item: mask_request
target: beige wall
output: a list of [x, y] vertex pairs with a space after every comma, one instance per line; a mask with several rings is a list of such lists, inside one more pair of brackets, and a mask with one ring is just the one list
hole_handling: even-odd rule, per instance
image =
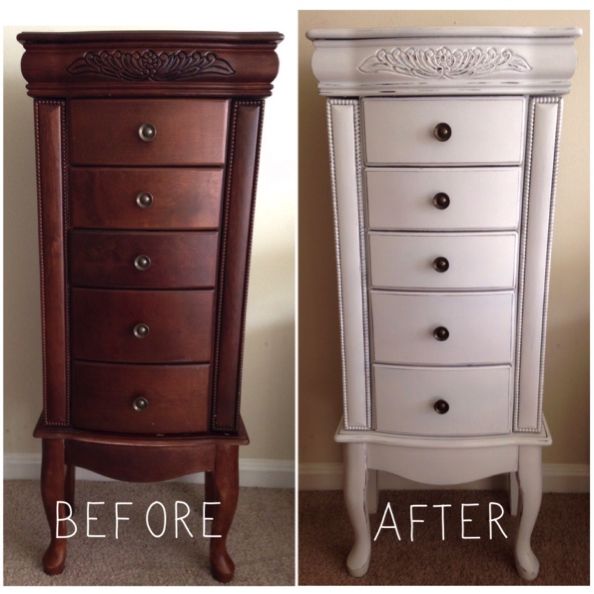
[[578, 26], [584, 30], [584, 36], [577, 41], [578, 63], [571, 94], [566, 98], [561, 147], [551, 284], [545, 382], [545, 413], [553, 435], [553, 446], [544, 451], [544, 461], [552, 463], [584, 463], [588, 461], [589, 378], [589, 274], [588, 255], [589, 139], [589, 21], [587, 12], [407, 11], [301, 11], [299, 26], [299, 335], [299, 454], [301, 463], [324, 463], [340, 461], [340, 449], [332, 440], [341, 412], [341, 379], [335, 269], [324, 102], [319, 96], [310, 65], [313, 46], [304, 36], [307, 29], [325, 27], [452, 26], [459, 25]]
[[[244, 458], [287, 460], [294, 458], [294, 237], [296, 202], [296, 181], [293, 176], [295, 158], [291, 150], [278, 151], [279, 142], [295, 141], [288, 117], [294, 118], [295, 89], [293, 71], [289, 68], [281, 69], [273, 96], [266, 106], [252, 256], [252, 262], [247, 314], [242, 399], [242, 413], [252, 443], [239, 451]], [[25, 95], [25, 82], [20, 75], [20, 59], [23, 50], [14, 37], [23, 28], [5, 28], [4, 33], [4, 156], [5, 272], [4, 281], [5, 333], [4, 386], [5, 450], [6, 454], [37, 452], [40, 444], [30, 436], [41, 410], [42, 392], [37, 217], [34, 159], [34, 144], [32, 99]], [[283, 53], [291, 48], [280, 45], [279, 54], [283, 65]], [[27, 26], [26, 30], [51, 30]], [[295, 63], [289, 51], [288, 64]], [[56, 30], [70, 30], [72, 27], [61, 27]], [[77, 30], [95, 28], [86, 26]]]

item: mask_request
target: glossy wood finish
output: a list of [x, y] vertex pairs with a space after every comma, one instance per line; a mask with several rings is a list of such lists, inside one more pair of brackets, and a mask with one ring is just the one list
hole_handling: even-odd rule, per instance
[[[274, 50], [284, 36], [278, 33], [261, 32], [229, 33], [165, 31], [157, 32], [118, 32], [46, 33], [21, 33], [17, 38], [25, 47], [26, 51], [21, 64], [23, 74], [27, 80], [28, 93], [33, 96], [109, 96], [114, 97], [132, 95], [147, 97], [168, 96], [264, 97], [270, 95], [273, 81], [278, 71], [278, 58]], [[169, 66], [162, 71], [141, 67], [130, 70], [125, 65], [135, 59], [141, 65], [154, 65], [156, 56]]]
[[[21, 65], [29, 93], [36, 99], [42, 265], [42, 296], [48, 296], [44, 306], [44, 363], [46, 367], [44, 413], [34, 433], [44, 440], [44, 499], [49, 522], [54, 519], [50, 505], [58, 496], [73, 502], [77, 465], [119, 480], [145, 481], [164, 480], [204, 470], [210, 496], [219, 500], [213, 525], [222, 538], [212, 540], [211, 569], [217, 580], [230, 581], [235, 567], [225, 546], [238, 497], [238, 446], [249, 442], [238, 410], [248, 268], [263, 98], [269, 94], [279, 65], [274, 49], [283, 36], [275, 33], [104, 32], [59, 34], [23, 34], [18, 37], [26, 49]], [[54, 574], [64, 569], [65, 545], [53, 538], [44, 564]], [[150, 124], [156, 131], [152, 139], [138, 136], [141, 124]]]
[[[148, 365], [108, 364], [75, 362], [72, 371], [72, 422], [75, 427], [91, 430], [154, 434], [183, 433], [201, 433], [208, 431], [209, 421], [209, 365]], [[149, 403], [144, 410], [135, 410], [134, 403], [140, 396]]]
[[64, 507], [57, 502], [65, 500], [65, 445], [63, 439], [43, 439], [42, 446], [41, 492], [46, 515], [50, 529], [50, 544], [43, 557], [43, 570], [50, 575], [60, 574], [64, 570], [66, 555], [67, 539], [57, 537], [65, 534], [65, 523], [60, 523], [57, 528], [57, 517], [64, 517]]
[[[227, 135], [228, 101], [212, 99], [204, 100], [179, 99], [175, 100], [104, 99], [90, 100], [72, 100], [69, 105], [70, 125], [71, 163], [75, 165], [87, 164], [102, 165], [223, 165], [225, 158], [225, 146]], [[151, 124], [157, 130], [153, 141], [143, 141], [139, 135], [139, 127], [143, 124]]]
[[[99, 167], [71, 167], [69, 173], [71, 222], [74, 228], [120, 229], [215, 229], [219, 226], [223, 185], [223, 169]], [[140, 207], [136, 200], [139, 193], [151, 193], [152, 203], [149, 207]]]
[[219, 311], [216, 348], [219, 357], [215, 362], [214, 377], [213, 428], [220, 430], [234, 430], [237, 425], [239, 406], [244, 325], [251, 243], [251, 237], [261, 129], [262, 102], [240, 101], [235, 104], [232, 123], [233, 136], [231, 149], [234, 155], [232, 166], [228, 170], [227, 188], [224, 210], [225, 221], [222, 238], [221, 269], [219, 283]]
[[[218, 234], [214, 232], [144, 232], [72, 231], [70, 237], [70, 281], [73, 286], [116, 288], [170, 289], [193, 288], [211, 288], [215, 286], [217, 263]], [[143, 256], [149, 260], [138, 261]], [[148, 263], [148, 269], [142, 266]]]
[[[213, 303], [213, 292], [208, 290], [200, 291], [141, 291], [82, 289], [72, 289], [71, 334], [73, 358], [101, 361], [155, 363], [192, 363], [209, 361], [211, 356]], [[147, 336], [137, 339], [132, 330], [139, 323], [148, 324], [150, 332]]]
[[36, 129], [35, 133], [37, 160], [37, 178], [39, 230], [43, 364], [43, 397], [46, 422], [54, 424], [66, 424], [68, 420], [68, 392], [67, 379], [68, 357], [66, 306], [67, 307], [65, 259], [66, 248], [63, 224], [63, 199], [62, 156], [64, 104], [58, 101], [43, 101], [35, 104]]

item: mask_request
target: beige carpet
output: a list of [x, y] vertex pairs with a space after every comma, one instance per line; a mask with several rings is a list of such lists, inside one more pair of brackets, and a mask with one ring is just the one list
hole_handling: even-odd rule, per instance
[[[317, 584], [364, 585], [472, 585], [508, 585], [524, 583], [514, 570], [513, 543], [517, 521], [507, 513], [507, 495], [502, 492], [474, 491], [416, 491], [382, 492], [379, 509], [382, 513], [388, 500], [391, 504], [403, 541], [398, 543], [392, 531], [383, 531], [373, 545], [370, 567], [366, 577], [351, 578], [345, 569], [345, 560], [350, 547], [352, 536], [341, 491], [301, 492], [299, 496], [299, 583], [305, 585]], [[533, 548], [541, 564], [540, 576], [532, 584], [589, 585], [589, 495], [565, 494], [545, 494], [533, 537]], [[426, 524], [415, 524], [415, 541], [409, 541], [409, 504], [443, 504], [454, 505], [446, 517], [446, 540], [441, 542], [441, 522], [438, 510], [416, 511], [418, 516], [427, 518]], [[488, 501], [496, 501], [504, 505], [506, 512], [501, 523], [509, 538], [501, 536], [488, 541]], [[467, 515], [476, 520], [469, 526], [469, 534], [482, 536], [481, 540], [460, 540], [460, 506], [461, 502], [482, 504], [475, 511], [467, 507]], [[372, 538], [380, 524], [381, 513], [371, 516]]]
[[[61, 576], [49, 577], [41, 570], [41, 558], [49, 540], [49, 530], [42, 507], [38, 481], [4, 481], [4, 585], [177, 585], [218, 584], [210, 575], [208, 567], [208, 542], [201, 537], [202, 486], [183, 483], [138, 484], [115, 482], [77, 482], [77, 502], [106, 501], [105, 506], [95, 507], [100, 518], [93, 526], [93, 532], [109, 534], [109, 538], [97, 539], [79, 535], [85, 532], [85, 507], [79, 508], [75, 515], [79, 525], [79, 533], [70, 540], [66, 569]], [[241, 488], [237, 512], [229, 539], [229, 550], [236, 564], [234, 585], [292, 585], [294, 581], [294, 497], [293, 490]], [[155, 500], [163, 502], [168, 512], [169, 524], [166, 534], [160, 539], [152, 538], [144, 523], [144, 515], [148, 506]], [[195, 538], [191, 539], [183, 530], [175, 540], [172, 520], [175, 499], [185, 501], [192, 507], [192, 513], [187, 522]], [[114, 540], [114, 501], [132, 501], [134, 506], [121, 508], [121, 515], [130, 515], [131, 521], [120, 523], [120, 539]], [[155, 532], [160, 525], [155, 512]]]

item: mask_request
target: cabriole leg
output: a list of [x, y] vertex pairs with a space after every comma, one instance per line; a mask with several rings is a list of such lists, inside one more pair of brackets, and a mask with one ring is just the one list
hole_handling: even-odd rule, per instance
[[238, 495], [238, 445], [217, 444], [216, 449], [215, 470], [211, 473], [212, 479], [212, 486], [207, 473], [207, 496], [221, 503], [216, 509], [212, 526], [212, 534], [222, 535], [220, 538], [211, 538], [210, 543], [210, 555], [211, 571], [214, 578], [221, 582], [227, 583], [233, 578], [235, 566], [227, 550], [227, 538], [237, 505]]
[[[50, 544], [43, 557], [43, 570], [50, 575], [62, 574], [65, 564], [67, 539], [60, 539], [56, 538], [57, 501], [65, 501], [65, 454], [64, 439], [42, 439], [41, 492], [45, 511], [50, 528], [51, 536]], [[65, 534], [65, 528], [64, 523], [60, 523], [60, 534]], [[60, 517], [64, 514], [63, 506], [60, 506]]]
[[75, 491], [76, 471], [76, 467], [71, 464], [67, 464], [66, 468], [65, 489], [65, 499], [70, 505], [74, 513], [75, 505]]
[[539, 562], [531, 548], [531, 535], [540, 509], [542, 492], [541, 446], [519, 446], [519, 463], [518, 476], [520, 496], [522, 510], [520, 522], [516, 539], [515, 552], [516, 568], [521, 577], [527, 580], [533, 580], [537, 577], [539, 570]]
[[371, 544], [369, 520], [367, 505], [367, 478], [366, 445], [358, 443], [345, 444], [345, 475], [344, 490], [346, 506], [354, 532], [354, 543], [347, 559], [347, 566], [349, 573], [355, 577], [360, 577], [366, 574], [369, 565], [371, 550]]

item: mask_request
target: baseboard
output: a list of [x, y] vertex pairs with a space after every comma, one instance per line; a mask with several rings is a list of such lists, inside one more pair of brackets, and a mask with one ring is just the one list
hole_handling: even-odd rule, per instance
[[[294, 462], [290, 460], [256, 459], [240, 458], [239, 465], [240, 486], [251, 487], [276, 488], [294, 488]], [[37, 454], [13, 454], [4, 455], [4, 480], [15, 480], [19, 479], [30, 480], [40, 479], [41, 456]], [[112, 480], [103, 476], [80, 467], [77, 471], [77, 479], [99, 481]], [[204, 473], [196, 473], [176, 480], [183, 482], [204, 483]]]
[[[558, 493], [589, 493], [589, 464], [543, 464], [543, 492]], [[299, 490], [333, 490], [342, 488], [342, 463], [322, 463], [320, 464], [301, 464], [299, 468]], [[443, 486], [427, 485], [410, 481], [388, 473], [380, 472], [378, 480], [379, 489], [443, 489]], [[506, 488], [506, 479], [504, 475], [493, 477], [450, 487], [454, 489], [485, 489]]]

